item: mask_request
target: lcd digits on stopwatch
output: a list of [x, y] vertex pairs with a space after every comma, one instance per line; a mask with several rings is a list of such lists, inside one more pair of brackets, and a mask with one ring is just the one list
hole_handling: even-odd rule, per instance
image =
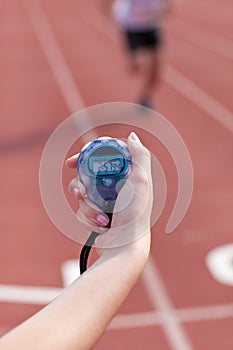
[[124, 167], [124, 164], [123, 157], [115, 156], [109, 156], [104, 159], [103, 159], [99, 157], [91, 157], [89, 160], [89, 170], [96, 176], [112, 175], [116, 175], [121, 173]]
[[99, 138], [84, 146], [80, 153], [77, 165], [77, 169], [80, 180], [85, 186], [88, 199], [101, 208], [105, 212], [112, 212], [118, 193], [124, 184], [131, 170], [132, 162], [130, 154], [126, 143], [120, 140], [108, 137], [103, 138]]

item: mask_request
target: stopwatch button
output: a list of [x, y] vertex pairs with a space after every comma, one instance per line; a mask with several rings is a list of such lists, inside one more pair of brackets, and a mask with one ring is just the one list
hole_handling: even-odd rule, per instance
[[114, 179], [110, 178], [104, 178], [103, 177], [102, 182], [105, 187], [112, 187], [113, 186], [115, 182]]

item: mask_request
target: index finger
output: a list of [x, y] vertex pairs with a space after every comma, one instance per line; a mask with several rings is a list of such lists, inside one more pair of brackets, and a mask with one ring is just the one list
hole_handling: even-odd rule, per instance
[[67, 159], [66, 159], [65, 163], [68, 167], [72, 168], [76, 168], [78, 158], [80, 153], [76, 154]]

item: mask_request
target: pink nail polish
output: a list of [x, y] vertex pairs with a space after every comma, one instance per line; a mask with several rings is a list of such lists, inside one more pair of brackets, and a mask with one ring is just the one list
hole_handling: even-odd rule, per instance
[[97, 215], [97, 219], [100, 224], [104, 226], [106, 226], [107, 225], [109, 220], [107, 220], [109, 219], [102, 214], [98, 214], [100, 215]]

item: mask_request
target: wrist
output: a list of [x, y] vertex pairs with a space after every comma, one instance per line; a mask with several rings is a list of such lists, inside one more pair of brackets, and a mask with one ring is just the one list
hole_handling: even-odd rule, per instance
[[137, 258], [137, 260], [147, 260], [149, 255], [150, 250], [151, 238], [151, 233], [149, 229], [143, 236], [128, 244], [117, 247], [112, 247], [105, 248], [101, 250], [101, 255], [106, 258], [108, 258], [116, 256], [124, 256], [124, 255], [131, 259]]

